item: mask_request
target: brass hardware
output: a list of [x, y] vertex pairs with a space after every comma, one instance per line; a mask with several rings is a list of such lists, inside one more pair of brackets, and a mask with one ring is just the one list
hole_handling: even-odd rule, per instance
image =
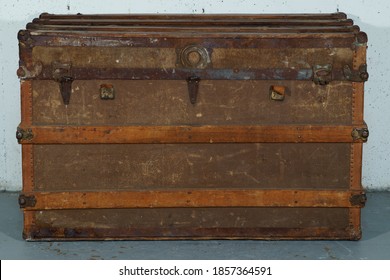
[[367, 200], [367, 197], [365, 193], [360, 193], [362, 194], [356, 194], [351, 196], [350, 198], [350, 202], [352, 206], [357, 206], [364, 207]]
[[101, 84], [100, 87], [100, 98], [103, 100], [111, 100], [115, 99], [115, 92], [114, 88], [112, 84]]
[[369, 130], [366, 128], [354, 128], [351, 135], [352, 135], [353, 139], [353, 140], [357, 141], [358, 140], [363, 140], [361, 141], [366, 142], [368, 140], [369, 134]]
[[314, 65], [313, 68], [313, 81], [315, 84], [322, 85], [327, 85], [332, 79], [332, 65], [330, 64], [326, 64], [322, 65]]
[[188, 78], [187, 77], [187, 82], [189, 94], [189, 96], [191, 104], [195, 104], [197, 99], [198, 91], [199, 86], [200, 78], [196, 76], [192, 76]]
[[19, 194], [18, 202], [20, 206], [20, 208], [33, 207], [36, 205], [36, 199], [34, 195], [28, 196], [21, 194], [20, 196]]
[[19, 142], [23, 140], [31, 140], [34, 136], [31, 129], [29, 129], [25, 130], [19, 127], [18, 126], [16, 133], [16, 137], [18, 141]]
[[71, 74], [71, 64], [69, 63], [63, 63], [55, 61], [52, 66], [53, 68], [52, 76], [53, 74], [53, 79], [60, 83], [60, 91], [63, 101], [64, 105], [69, 105], [72, 88], [72, 83], [74, 79]]
[[349, 66], [350, 65], [345, 65], [343, 69], [344, 75], [347, 80], [354, 82], [364, 82], [368, 80], [369, 75], [367, 71], [367, 66], [366, 64], [362, 64], [357, 71], [353, 71]]
[[206, 68], [207, 65], [210, 64], [210, 58], [207, 50], [203, 47], [195, 45], [190, 45], [181, 50], [179, 54], [181, 64], [186, 67], [195, 68]]
[[368, 37], [366, 33], [364, 32], [358, 32], [356, 35], [356, 40], [353, 44], [353, 48], [358, 47], [366, 47], [367, 45]]
[[285, 99], [286, 91], [286, 87], [282, 86], [271, 86], [270, 89], [270, 99], [276, 101], [283, 101]]

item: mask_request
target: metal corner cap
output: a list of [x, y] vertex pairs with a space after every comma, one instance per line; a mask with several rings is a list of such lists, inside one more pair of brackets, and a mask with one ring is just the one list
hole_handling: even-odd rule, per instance
[[358, 43], [360, 44], [364, 44], [368, 42], [368, 37], [366, 33], [361, 31], [357, 33], [356, 38]]

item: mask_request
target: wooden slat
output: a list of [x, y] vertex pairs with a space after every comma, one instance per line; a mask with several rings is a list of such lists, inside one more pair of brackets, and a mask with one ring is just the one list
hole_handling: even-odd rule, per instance
[[361, 192], [356, 192], [329, 190], [255, 190], [251, 189], [235, 190], [224, 189], [216, 190], [192, 190], [125, 191], [61, 192], [38, 192], [24, 193], [25, 196], [34, 196], [36, 201], [35, 206], [28, 206], [23, 209], [28, 210], [80, 209], [110, 209], [143, 208], [190, 207], [326, 207], [361, 207], [361, 205], [352, 205], [350, 201], [351, 196]]
[[351, 173], [350, 176], [351, 180], [350, 189], [353, 190], [361, 190], [362, 188], [361, 180], [362, 174], [362, 163], [363, 147], [363, 143], [355, 143], [351, 145], [351, 162], [350, 169]]
[[36, 226], [29, 232], [29, 240], [43, 240], [47, 241], [56, 240], [69, 240], [73, 241], [80, 240], [179, 240], [184, 239], [199, 240], [222, 239], [245, 239], [268, 240], [292, 240], [296, 239], [317, 240], [326, 239], [330, 240], [349, 239], [357, 240], [357, 238], [351, 234], [349, 229], [343, 229], [323, 227], [293, 228], [252, 227], [238, 228], [223, 228], [215, 227], [211, 228], [197, 227], [177, 228], [173, 227], [165, 228], [161, 227], [139, 228], [103, 228], [89, 227], [73, 229], [71, 228], [51, 227], [45, 226], [40, 227]]
[[[22, 145], [22, 170], [23, 192], [30, 192], [34, 190], [34, 183], [33, 160], [33, 147], [30, 145]], [[28, 125], [32, 124], [32, 81], [21, 81], [20, 85], [21, 97], [21, 119], [24, 124]], [[35, 222], [35, 217], [34, 212], [24, 212], [23, 218], [24, 222], [23, 231], [24, 238], [27, 238], [28, 233], [31, 231], [31, 228]]]
[[349, 211], [349, 220], [350, 226], [349, 230], [350, 234], [350, 239], [354, 240], [358, 240], [362, 237], [361, 222], [361, 213], [360, 209], [356, 208], [350, 208]]
[[330, 126], [298, 125], [272, 126], [268, 125], [260, 126], [118, 126], [32, 126], [28, 127], [21, 125], [20, 127], [24, 129], [31, 129], [33, 134], [33, 138], [29, 140], [22, 140], [21, 144], [91, 144], [110, 143], [114, 144], [139, 143], [253, 143], [323, 143], [327, 142], [334, 143], [342, 142], [346, 143], [354, 141], [351, 134], [354, 127], [350, 126]]
[[229, 18], [221, 20], [217, 20], [213, 18], [202, 18], [196, 17], [191, 19], [185, 18], [179, 18], [174, 20], [170, 19], [158, 18], [151, 20], [147, 18], [137, 19], [128, 18], [123, 19], [92, 18], [87, 20], [81, 19], [76, 20], [71, 18], [53, 19], [47, 19], [43, 18], [39, 19], [34, 19], [33, 23], [38, 24], [61, 25], [79, 25], [102, 26], [112, 25], [119, 26], [142, 25], [144, 26], [149, 25], [156, 26], [160, 25], [165, 26], [177, 25], [184, 26], [197, 26], [201, 25], [212, 26], [216, 25], [221, 26], [248, 26], [246, 25], [255, 26], [353, 26], [353, 19], [329, 19], [325, 18], [319, 19], [300, 18], [290, 19], [287, 20], [282, 18], [256, 18], [252, 19], [238, 18]]
[[250, 25], [242, 27], [226, 26], [183, 26], [154, 26], [150, 25], [142, 26], [135, 25], [125, 26], [117, 26], [113, 25], [101, 26], [77, 25], [59, 25], [41, 24], [31, 23], [27, 25], [27, 30], [58, 30], [91, 31], [101, 31], [124, 32], [122, 31], [131, 32], [141, 32], [160, 31], [165, 32], [169, 31], [184, 32], [219, 32], [234, 33], [241, 32], [278, 33], [321, 33], [344, 32], [358, 33], [360, 29], [358, 26], [290, 26], [286, 27], [282, 26], [273, 27], [261, 26], [250, 26]]
[[83, 20], [90, 19], [145, 19], [149, 20], [162, 19], [176, 20], [177, 19], [192, 19], [196, 18], [203, 19], [223, 20], [230, 19], [246, 20], [261, 19], [305, 19], [309, 20], [318, 19], [347, 19], [347, 14], [340, 12], [335, 13], [304, 13], [284, 14], [55, 14], [43, 13], [38, 17], [41, 19], [71, 19], [75, 20], [79, 19]]

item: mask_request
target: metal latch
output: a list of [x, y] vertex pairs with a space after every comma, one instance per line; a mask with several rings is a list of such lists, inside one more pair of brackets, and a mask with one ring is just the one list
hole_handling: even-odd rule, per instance
[[269, 94], [270, 92], [270, 99], [276, 101], [283, 101], [285, 99], [286, 91], [286, 87], [282, 86], [271, 86], [270, 89]]
[[332, 64], [325, 64], [323, 65], [314, 65], [313, 68], [313, 82], [316, 84], [321, 85], [325, 85], [329, 84], [330, 81], [332, 81]]
[[351, 135], [352, 135], [353, 139], [353, 140], [357, 141], [358, 140], [363, 140], [361, 141], [366, 142], [368, 140], [369, 134], [369, 130], [366, 128], [354, 128]]
[[352, 71], [348, 64], [343, 67], [344, 76], [348, 81], [357, 82], [364, 82], [368, 80], [369, 76], [368, 72], [367, 71], [367, 66], [366, 64], [362, 64], [357, 71]]
[[111, 100], [115, 99], [115, 90], [113, 85], [111, 84], [101, 84], [100, 87], [100, 98], [103, 100]]
[[19, 194], [18, 202], [20, 206], [20, 208], [33, 207], [35, 206], [37, 201], [34, 195], [28, 196], [21, 194], [20, 196]]
[[197, 99], [198, 91], [199, 86], [200, 78], [196, 76], [192, 76], [188, 78], [187, 77], [187, 82], [189, 94], [189, 96], [191, 104], [195, 104]]
[[350, 198], [350, 202], [352, 206], [357, 206], [364, 207], [367, 200], [367, 197], [365, 193], [360, 193], [362, 194], [356, 194], [351, 196]]
[[34, 136], [31, 129], [28, 129], [26, 130], [19, 127], [18, 126], [16, 133], [16, 137], [18, 141], [19, 142], [23, 140], [31, 140]]
[[74, 79], [71, 74], [71, 63], [63, 63], [55, 61], [52, 65], [53, 69], [53, 74], [52, 72], [53, 79], [60, 83], [60, 91], [63, 101], [64, 105], [69, 105], [72, 88], [72, 83]]

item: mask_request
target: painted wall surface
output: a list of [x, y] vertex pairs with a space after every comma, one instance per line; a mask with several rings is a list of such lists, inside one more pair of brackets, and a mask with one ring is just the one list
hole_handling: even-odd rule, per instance
[[330, 0], [324, 1], [310, 0], [297, 0], [293, 1], [271, 0], [258, 1], [250, 0], [233, 1], [225, 0], [199, 0], [195, 1], [177, 0], [110, 1], [102, 0], [87, 1], [79, 0], [56, 1], [40, 0], [31, 1], [23, 0], [0, 0], [0, 153], [0, 190], [16, 191], [21, 190], [21, 148], [15, 140], [15, 130], [20, 121], [20, 109], [19, 82], [15, 73], [18, 66], [18, 52], [17, 31], [25, 27], [25, 24], [43, 12], [56, 13], [155, 13], [314, 13], [321, 12], [326, 13], [340, 11], [344, 12], [367, 33], [369, 38], [368, 59], [368, 67], [370, 78], [366, 84], [365, 99], [365, 119], [369, 126], [370, 136], [368, 143], [364, 144], [363, 165], [363, 185], [370, 190], [390, 190], [390, 134], [387, 130], [390, 124], [390, 84], [387, 79], [390, 74], [390, 1], [386, 0], [371, 1], [367, 0], [343, 1]]

